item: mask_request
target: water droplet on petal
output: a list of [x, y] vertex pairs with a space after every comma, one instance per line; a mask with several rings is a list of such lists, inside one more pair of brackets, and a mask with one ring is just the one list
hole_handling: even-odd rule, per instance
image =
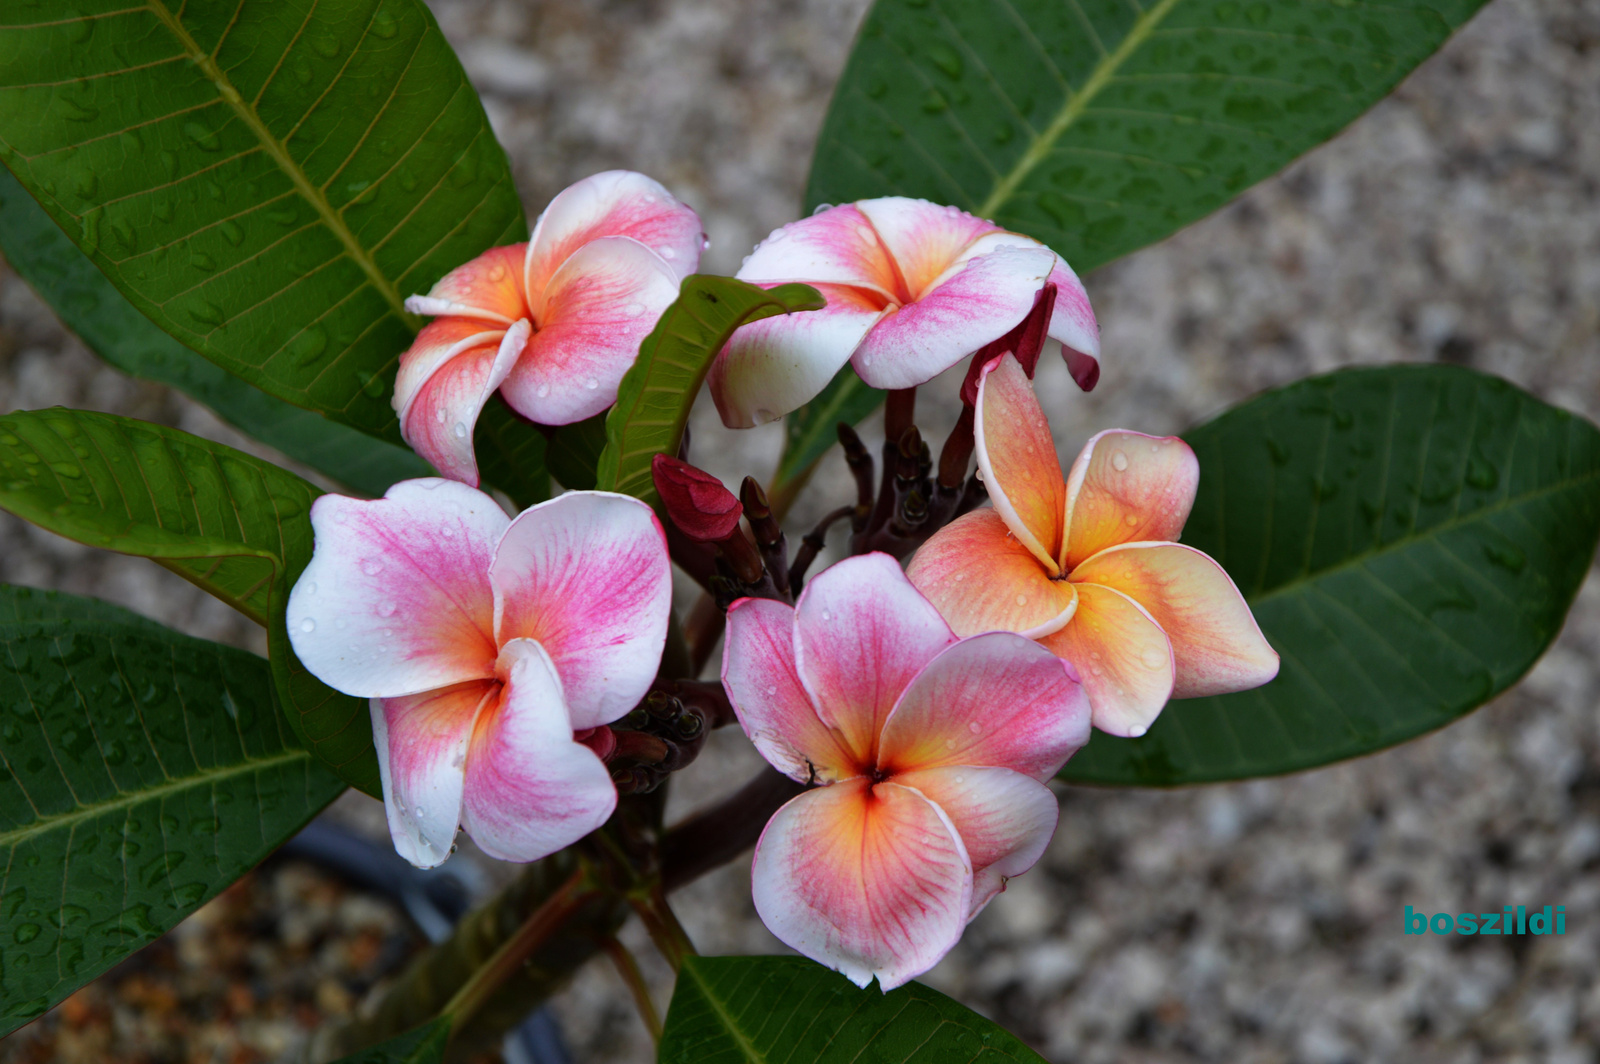
[[542, 384], [536, 389], [536, 394], [539, 398], [543, 398], [549, 396], [550, 388], [548, 384]]
[[1134, 513], [1128, 513], [1125, 518], [1125, 522], [1129, 527], [1136, 526], [1139, 522], [1139, 518]]
[[971, 733], [976, 735], [980, 733], [982, 729], [980, 723], [973, 721], [968, 723], [968, 728]]
[[957, 784], [963, 784], [965, 780], [964, 775], [958, 774], [953, 777], [953, 781]]
[[392, 601], [385, 601], [379, 605], [377, 612], [379, 616], [387, 618], [393, 615], [397, 609], [397, 604]]
[[426, 816], [425, 809], [418, 805], [415, 809], [415, 815], [420, 818]]
[[665, 259], [672, 260], [676, 258], [676, 250], [669, 246], [663, 245], [656, 249], [659, 254]]
[[765, 692], [768, 696], [774, 696], [777, 692], [777, 685], [770, 685], [766, 687]]
[[1028, 600], [1026, 595], [1020, 594], [1016, 596], [1016, 604], [1019, 606], [1025, 606]]
[[1111, 464], [1115, 470], [1119, 472], [1124, 471], [1129, 467], [1129, 461], [1127, 456], [1121, 449], [1113, 452], [1111, 459]]
[[453, 432], [456, 438], [461, 439], [465, 438], [468, 433], [467, 428], [463, 422], [457, 422], [453, 428]]
[[823, 610], [821, 614], [821, 618], [823, 621], [827, 621], [831, 620], [831, 615], [829, 611]]
[[623, 309], [624, 314], [630, 318], [636, 318], [640, 316], [644, 313], [646, 308], [642, 303], [637, 302], [633, 302], [626, 305]]
[[316, 594], [318, 585], [314, 582], [308, 582], [303, 585], [304, 593], [310, 595]]
[[438, 424], [444, 424], [446, 419], [446, 414], [442, 406], [436, 409], [436, 420]]
[[595, 378], [590, 378], [585, 381], [585, 387], [590, 390], [596, 390], [599, 386], [599, 381]]
[[488, 280], [496, 282], [503, 280], [506, 274], [504, 266], [497, 262], [488, 273]]
[[1147, 729], [1141, 725], [1134, 725], [1129, 727], [1129, 733], [1130, 737], [1140, 737], [1146, 734]]
[[362, 572], [369, 577], [378, 575], [383, 569], [382, 563], [375, 560], [368, 560], [362, 564]]
[[300, 630], [305, 633], [310, 633], [314, 631], [316, 627], [316, 623], [314, 619], [308, 617], [303, 620], [300, 625]]
[[1167, 663], [1167, 655], [1158, 647], [1152, 646], [1146, 648], [1141, 655], [1141, 662], [1148, 668], [1152, 670], [1163, 669]]
[[947, 748], [953, 750], [957, 747], [957, 743], [955, 739], [951, 738], [946, 740], [945, 744]]

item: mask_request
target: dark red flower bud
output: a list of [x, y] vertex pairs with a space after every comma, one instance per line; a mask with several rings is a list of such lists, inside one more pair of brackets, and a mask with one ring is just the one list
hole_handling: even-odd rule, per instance
[[[979, 380], [983, 368], [1008, 352], [1014, 354], [1029, 378], [1033, 377], [1046, 339], [1057, 292], [1056, 284], [1046, 282], [1040, 290], [1030, 311], [1018, 325], [1006, 334], [981, 348], [974, 354], [961, 389], [961, 398], [966, 405], [975, 407]], [[1076, 381], [1086, 390], [1091, 390], [1098, 377], [1098, 364], [1088, 360], [1093, 366], [1092, 373], [1073, 366], [1070, 354], [1069, 367]], [[1093, 377], [1086, 384], [1083, 376]]]
[[740, 501], [718, 480], [705, 472], [675, 458], [659, 453], [652, 461], [653, 480], [670, 519], [685, 535], [700, 542], [715, 543], [725, 540], [737, 529], [743, 511]]

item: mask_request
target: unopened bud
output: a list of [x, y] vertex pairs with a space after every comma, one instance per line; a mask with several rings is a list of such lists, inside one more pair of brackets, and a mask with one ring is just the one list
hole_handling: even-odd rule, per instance
[[678, 459], [659, 454], [652, 460], [652, 476], [669, 518], [688, 537], [700, 542], [713, 543], [725, 540], [738, 529], [742, 508], [740, 501], [715, 477]]

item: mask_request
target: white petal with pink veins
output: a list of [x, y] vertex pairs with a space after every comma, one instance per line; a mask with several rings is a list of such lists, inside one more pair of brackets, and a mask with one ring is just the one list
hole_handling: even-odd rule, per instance
[[441, 367], [463, 352], [479, 347], [497, 348], [506, 331], [504, 327], [493, 328], [474, 318], [446, 317], [425, 326], [407, 351], [402, 354], [391, 404], [399, 416], [403, 426], [410, 407], [423, 386]]
[[794, 607], [768, 599], [746, 598], [735, 602], [728, 612], [722, 671], [722, 681], [744, 731], [767, 761], [796, 780], [830, 782], [862, 774], [865, 766], [857, 763], [839, 735], [821, 721], [797, 673], [794, 652]]
[[884, 720], [913, 676], [956, 638], [934, 607], [911, 585], [893, 558], [879, 552], [843, 559], [808, 582], [796, 606], [795, 639], [797, 670], [822, 720], [838, 731], [858, 759], [871, 763]]
[[[1063, 346], [1063, 355], [1075, 380], [1086, 389], [1091, 388], [1099, 373], [1100, 343], [1098, 325], [1086, 291], [1081, 281], [1064, 258], [1058, 256], [1048, 279], [1057, 286], [1057, 294], [1047, 334]], [[974, 257], [986, 254], [1001, 246], [1047, 248], [1042, 243], [1020, 234], [1002, 231], [983, 236], [966, 249], [957, 261], [958, 265]]]
[[520, 638], [536, 639], [555, 663], [575, 729], [595, 727], [623, 717], [643, 696], [657, 673], [666, 636], [671, 600], [671, 570], [663, 531], [648, 505], [625, 495], [597, 492], [571, 492], [523, 511], [503, 534], [489, 571], [495, 602], [495, 631], [501, 644]]
[[920, 385], [1016, 326], [1032, 307], [1037, 294], [1053, 268], [1055, 256], [1046, 249], [1002, 247], [989, 254], [972, 259], [917, 300], [888, 315], [871, 329], [851, 359], [863, 381], [878, 388], [899, 389]]
[[967, 850], [975, 874], [970, 917], [982, 909], [1003, 887], [1004, 880], [1026, 872], [1042, 857], [1057, 826], [1060, 806], [1048, 787], [1024, 775], [1002, 768], [958, 765], [895, 775], [894, 782], [917, 791], [940, 808], [951, 821]]
[[536, 302], [550, 280], [572, 254], [591, 240], [620, 236], [634, 238], [659, 255], [672, 270], [675, 282], [696, 271], [704, 240], [700, 217], [653, 179], [637, 172], [619, 170], [599, 173], [574, 183], [554, 198], [539, 219], [527, 248], [526, 287]]
[[502, 394], [516, 411], [543, 425], [561, 425], [581, 421], [614, 404], [621, 379], [637, 358], [640, 345], [678, 294], [678, 280], [666, 261], [646, 246], [629, 237], [605, 237], [591, 241], [573, 252], [544, 288], [543, 303], [535, 308], [537, 329], [503, 385]]
[[841, 285], [817, 284], [828, 305], [820, 310], [778, 315], [740, 327], [714, 362], [707, 381], [724, 424], [731, 428], [750, 428], [784, 416], [817, 396], [846, 362], [868, 331], [884, 314], [882, 300]]
[[500, 667], [507, 680], [500, 702], [480, 715], [467, 755], [462, 814], [463, 827], [484, 852], [497, 859], [521, 862], [533, 861], [562, 849], [604, 824], [614, 809], [618, 795], [603, 762], [588, 746], [574, 741], [555, 666], [542, 647], [534, 640], [518, 639], [504, 645]]
[[985, 234], [999, 231], [994, 224], [953, 207], [905, 197], [886, 197], [856, 202], [856, 207], [870, 220], [899, 269], [909, 299], [916, 299], [951, 267], [968, 247]]
[[476, 719], [485, 706], [499, 701], [501, 684], [493, 680], [480, 680], [399, 698], [371, 699], [372, 724], [388, 823], [397, 853], [419, 868], [437, 867], [449, 856], [461, 814], [465, 756]]
[[789, 282], [839, 284], [869, 289], [890, 300], [902, 298], [895, 268], [870, 221], [853, 204], [829, 208], [776, 230], [747, 257], [735, 277], [756, 284], [773, 284]]
[[408, 402], [400, 425], [405, 441], [444, 476], [476, 487], [480, 479], [474, 447], [474, 429], [482, 408], [505, 379], [521, 355], [531, 333], [530, 323], [522, 319], [507, 329], [497, 348], [483, 346], [465, 349], [443, 364], [425, 381]]
[[493, 677], [497, 652], [493, 632], [494, 603], [488, 573], [495, 546], [510, 520], [490, 496], [455, 481], [429, 478], [397, 482], [381, 500], [367, 501], [329, 494], [316, 499], [310, 513], [315, 539], [314, 555], [289, 595], [286, 622], [295, 653], [314, 675], [339, 691], [361, 697], [393, 697], [427, 691], [464, 681]]
[[863, 988], [876, 976], [883, 991], [891, 990], [931, 968], [956, 944], [971, 909], [973, 869], [961, 839], [942, 810], [915, 791], [889, 782], [872, 785], [860, 778], [805, 792], [780, 809], [768, 823], [758, 843], [752, 869], [752, 897], [759, 916], [773, 934], [791, 948], [839, 972]]

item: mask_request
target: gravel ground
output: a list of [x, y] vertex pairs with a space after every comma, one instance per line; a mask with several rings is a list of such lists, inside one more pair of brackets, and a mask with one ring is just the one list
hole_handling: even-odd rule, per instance
[[[992, 905], [927, 981], [1007, 1025], [1055, 1062], [1600, 1061], [1600, 719], [1600, 579], [1589, 579], [1560, 640], [1523, 684], [1467, 720], [1398, 750], [1295, 777], [1160, 793], [1062, 788], [1063, 824], [1045, 861]], [[1442, 359], [1500, 374], [1549, 401], [1600, 419], [1600, 4], [1593, 0], [1497, 0], [1388, 99], [1339, 137], [1209, 219], [1086, 278], [1104, 331], [1105, 377], [1093, 396], [1079, 395], [1059, 366], [1046, 365], [1039, 384], [1064, 457], [1101, 427], [1176, 432], [1256, 391], [1349, 363]], [[815, 131], [864, 0], [430, 0], [486, 100], [532, 214], [568, 182], [599, 169], [623, 166], [652, 173], [703, 213], [713, 244], [703, 268], [728, 273], [761, 235], [794, 216]], [[100, 367], [11, 274], [0, 273], [0, 408], [70, 404], [148, 417], [237, 444], [239, 438], [183, 398]], [[161, 569], [73, 547], [0, 514], [0, 579], [100, 595], [190, 632], [261, 649], [261, 635]], [[580, 1062], [647, 1062], [649, 1044], [614, 973], [595, 964], [556, 1003]], [[739, 861], [681, 895], [683, 918], [705, 953], [776, 950], [750, 908], [745, 863]], [[1402, 910], [1484, 911], [1515, 903], [1566, 905], [1567, 935], [1541, 939], [1406, 938]], [[696, 418], [697, 451], [726, 477], [771, 470], [779, 440], [773, 429], [726, 437], [705, 409]], [[742, 736], [721, 734], [673, 797], [680, 811], [704, 800], [756, 764]], [[824, 467], [794, 516], [801, 524], [850, 492], [841, 462]], [[954, 418], [953, 405], [925, 399], [919, 422], [937, 440]], [[353, 797], [340, 808], [372, 823], [375, 805]], [[954, 396], [948, 380], [923, 392]]]

